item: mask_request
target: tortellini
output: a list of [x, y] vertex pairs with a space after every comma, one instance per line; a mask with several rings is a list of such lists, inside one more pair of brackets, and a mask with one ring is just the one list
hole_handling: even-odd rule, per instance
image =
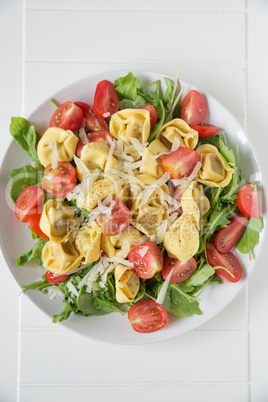
[[187, 214], [183, 214], [172, 223], [168, 229], [164, 236], [164, 245], [170, 257], [179, 259], [181, 261], [187, 261], [197, 253], [199, 246], [199, 234], [193, 217]]
[[[168, 218], [168, 206], [162, 195], [155, 190], [151, 194], [148, 191], [148, 199], [143, 203], [143, 197], [139, 194], [135, 202], [132, 206], [130, 210], [132, 214], [131, 224], [143, 233], [149, 236], [155, 235], [159, 226], [162, 222]], [[151, 176], [147, 174], [141, 174], [136, 177], [142, 181], [148, 186], [155, 184], [156, 178]], [[164, 193], [168, 193], [168, 188], [166, 184], [161, 186], [161, 189]], [[146, 198], [146, 193], [144, 195]]]
[[145, 148], [143, 155], [142, 160], [146, 161], [146, 160], [151, 158], [156, 155], [162, 154], [160, 157], [155, 160], [156, 164], [154, 164], [149, 161], [149, 163], [140, 167], [140, 173], [148, 174], [157, 178], [158, 179], [165, 173], [165, 169], [162, 165], [161, 161], [164, 156], [165, 155], [161, 153], [169, 153], [170, 151], [159, 139], [155, 139], [155, 140], [151, 142], [149, 146]]
[[198, 142], [198, 132], [190, 127], [185, 121], [179, 118], [177, 118], [163, 125], [156, 138], [163, 142], [170, 150], [175, 138], [179, 139], [181, 147], [189, 147], [194, 149]]
[[73, 236], [70, 237], [61, 242], [55, 242], [51, 240], [46, 243], [42, 251], [42, 256], [43, 266], [48, 270], [54, 273], [59, 275], [68, 274], [75, 272], [79, 269], [80, 264], [83, 257], [78, 251], [75, 247], [74, 242]]
[[122, 185], [112, 190], [111, 188], [113, 184], [117, 182], [120, 178], [115, 175], [109, 175], [101, 177], [96, 181], [92, 184], [90, 189], [86, 195], [84, 199], [81, 199], [78, 206], [81, 208], [84, 208], [91, 212], [97, 205], [99, 200], [103, 200], [110, 195], [114, 196], [119, 199], [123, 202], [126, 203], [128, 199], [128, 187]]
[[[114, 168], [118, 164], [118, 160], [113, 155], [109, 161], [108, 159], [109, 153], [109, 149], [108, 145], [101, 143], [91, 142], [84, 145], [82, 149], [80, 158], [82, 162], [86, 165], [86, 167], [90, 170], [98, 169], [104, 172], [108, 171]], [[83, 180], [83, 172], [79, 169], [79, 165], [76, 169], [78, 179], [81, 181]]]
[[127, 267], [122, 265], [115, 266], [114, 276], [115, 275], [116, 296], [116, 300], [120, 303], [124, 303], [133, 302], [139, 290], [139, 282], [140, 284], [139, 278], [132, 270]]
[[181, 261], [188, 261], [198, 251], [199, 245], [199, 240], [200, 218], [201, 214], [198, 204], [202, 199], [204, 203], [207, 199], [206, 207], [209, 207], [209, 201], [202, 193], [202, 189], [197, 187], [197, 183], [193, 181], [182, 195], [181, 201], [182, 215], [173, 222], [169, 227], [164, 236], [164, 245], [170, 257], [177, 258]]
[[56, 242], [63, 240], [68, 233], [72, 230], [80, 225], [82, 219], [79, 215], [79, 210], [73, 206], [69, 206], [65, 203], [60, 201], [48, 200], [44, 205], [39, 225], [42, 231], [52, 240]]
[[89, 264], [93, 262], [98, 260], [100, 256], [100, 252], [101, 236], [102, 232], [101, 229], [96, 222], [92, 221], [94, 222], [89, 222], [82, 226], [75, 238], [75, 243], [76, 247], [84, 259], [82, 264]]
[[102, 235], [101, 240], [101, 249], [107, 254], [109, 258], [116, 256], [125, 258], [127, 257], [122, 255], [124, 247], [124, 243], [127, 242], [129, 243], [129, 252], [135, 247], [140, 244], [139, 240], [143, 234], [137, 230], [137, 229], [129, 225], [123, 232], [118, 235], [114, 236], [110, 236]]
[[110, 123], [110, 132], [115, 138], [120, 139], [127, 145], [131, 145], [130, 139], [134, 138], [138, 139], [141, 143], [146, 143], [149, 136], [151, 127], [150, 120], [150, 115], [149, 111], [142, 109], [125, 109], [112, 115]]
[[231, 181], [234, 170], [227, 162], [221, 154], [216, 147], [210, 144], [204, 144], [197, 148], [198, 153], [202, 164], [197, 181], [201, 183], [210, 187], [224, 187], [228, 185]]
[[71, 162], [75, 153], [77, 145], [79, 140], [78, 137], [68, 130], [66, 131], [63, 129], [56, 127], [51, 127], [45, 131], [45, 132], [38, 143], [37, 150], [38, 157], [43, 166], [47, 167], [52, 161], [52, 152], [50, 144], [51, 141], [55, 141], [57, 148], [57, 157], [58, 161]]

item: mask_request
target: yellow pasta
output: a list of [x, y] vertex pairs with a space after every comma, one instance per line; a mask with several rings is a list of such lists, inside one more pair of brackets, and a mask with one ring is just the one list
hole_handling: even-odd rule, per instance
[[173, 142], [176, 137], [180, 142], [180, 147], [189, 147], [194, 149], [197, 145], [199, 136], [197, 131], [191, 128], [184, 120], [177, 118], [163, 125], [157, 136], [157, 139], [164, 143], [165, 146], [171, 149]]
[[227, 162], [221, 154], [216, 147], [210, 144], [205, 144], [197, 148], [198, 153], [202, 164], [197, 181], [201, 183], [210, 187], [224, 187], [228, 185], [231, 181], [234, 170]]
[[132, 270], [127, 267], [122, 265], [115, 266], [114, 276], [115, 275], [116, 296], [116, 300], [120, 303], [124, 303], [133, 302], [139, 290], [139, 282], [140, 284], [139, 278]]
[[134, 138], [138, 139], [141, 143], [146, 143], [149, 136], [150, 131], [151, 127], [150, 122], [150, 115], [149, 111], [142, 109], [125, 109], [112, 115], [110, 123], [110, 132], [115, 138], [120, 139], [127, 145], [131, 145], [130, 139]]
[[45, 131], [45, 132], [38, 143], [37, 150], [38, 157], [43, 166], [47, 167], [52, 161], [52, 151], [50, 145], [50, 141], [55, 141], [57, 148], [57, 157], [58, 161], [71, 162], [75, 153], [78, 142], [78, 137], [68, 130], [66, 131], [60, 128], [56, 127], [51, 127]]

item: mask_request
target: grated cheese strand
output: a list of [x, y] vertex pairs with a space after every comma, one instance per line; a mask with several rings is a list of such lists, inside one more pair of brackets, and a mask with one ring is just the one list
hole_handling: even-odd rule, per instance
[[161, 288], [157, 298], [156, 301], [157, 303], [162, 304], [163, 304], [168, 288], [168, 287], [174, 268], [172, 268], [166, 279]]

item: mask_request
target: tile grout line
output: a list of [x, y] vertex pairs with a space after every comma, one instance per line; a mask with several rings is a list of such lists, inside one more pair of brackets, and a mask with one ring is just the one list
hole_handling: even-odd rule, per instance
[[[246, 43], [245, 52], [245, 61], [246, 59], [245, 68], [245, 131], [247, 134], [248, 128], [248, 0], [245, 0], [245, 6], [246, 10], [245, 17], [245, 39]], [[248, 398], [249, 402], [251, 401], [251, 372], [250, 345], [250, 325], [249, 302], [249, 290], [248, 281], [246, 284], [246, 306], [248, 330], [247, 331], [247, 352], [248, 356], [247, 357], [248, 365], [247, 369], [248, 381]]]
[[174, 386], [174, 387], [179, 386], [189, 387], [196, 386], [223, 386], [221, 387], [230, 386], [246, 386], [248, 382], [221, 382], [223, 383], [217, 382], [142, 382], [144, 383], [136, 382], [103, 382], [83, 383], [59, 382], [57, 383], [22, 383], [18, 385], [22, 388], [30, 387], [34, 388], [43, 387], [75, 387], [79, 388], [86, 387], [108, 387], [106, 386], [115, 387], [120, 387], [124, 386], [128, 387], [139, 386], [148, 387], [155, 386], [153, 387]]
[[122, 64], [134, 63], [137, 64], [148, 64], [146, 63], [155, 64], [169, 64], [178, 63], [182, 65], [187, 64], [208, 64], [241, 65], [246, 65], [246, 61], [237, 61], [215, 60], [185, 60], [181, 61], [177, 60], [153, 60], [148, 59], [148, 60], [125, 60], [127, 59], [121, 60], [91, 60], [93, 59], [87, 60], [72, 60], [74, 59], [66, 60], [61, 60], [53, 59], [55, 60], [32, 59], [25, 59], [25, 64], [34, 63], [56, 63], [63, 64], [67, 63], [82, 64], [97, 64], [95, 63], [104, 64], [111, 63]]
[[[22, 116], [25, 106], [25, 95], [24, 97], [25, 89], [25, 35], [25, 25], [26, 27], [25, 18], [25, 0], [22, 0], [22, 11], [21, 15], [22, 21], [22, 34], [21, 38], [22, 42], [21, 67], [22, 68], [21, 75], [22, 84], [21, 86], [22, 90], [21, 97], [21, 108]], [[18, 305], [19, 310], [18, 321], [18, 329], [19, 327], [18, 336], [18, 345], [17, 368], [17, 402], [21, 401], [20, 400], [20, 396], [21, 370], [21, 353], [22, 331], [21, 333], [22, 325], [22, 307], [21, 298], [19, 298]]]
[[[72, 11], [79, 12], [106, 12], [110, 13], [125, 12], [137, 12], [142, 13], [140, 12], [152, 13], [151, 9], [106, 9], [80, 8], [53, 8], [45, 7], [41, 8], [35, 7], [26, 7], [24, 11], [35, 11], [40, 12], [44, 11], [59, 12], [68, 12]], [[158, 13], [178, 13], [201, 14], [199, 13], [206, 14], [204, 13], [211, 14], [245, 14], [247, 10], [212, 10], [208, 9], [206, 10], [202, 10], [180, 9], [182, 10], [174, 9], [167, 10], [165, 9], [154, 9], [153, 12]]]

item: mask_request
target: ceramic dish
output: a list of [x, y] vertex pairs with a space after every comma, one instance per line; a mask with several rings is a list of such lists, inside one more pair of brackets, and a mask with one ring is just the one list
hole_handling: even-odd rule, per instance
[[[161, 330], [153, 333], [143, 334], [137, 333], [129, 326], [127, 315], [122, 316], [116, 313], [98, 317], [82, 317], [72, 315], [67, 321], [57, 324], [93, 339], [104, 342], [120, 344], [142, 344], [162, 341], [183, 334], [200, 326], [218, 314], [231, 302], [235, 303], [234, 299], [248, 280], [255, 266], [264, 238], [264, 229], [260, 234], [259, 244], [254, 248], [254, 259], [250, 261], [248, 255], [236, 253], [244, 269], [242, 279], [237, 283], [225, 282], [221, 285], [212, 285], [207, 287], [202, 294], [200, 306], [202, 312], [201, 316], [194, 315], [184, 318], [177, 318], [171, 315], [167, 326]], [[8, 267], [19, 285], [28, 284], [39, 279], [44, 273], [44, 268], [32, 263], [20, 268], [16, 264], [16, 258], [30, 249], [33, 245], [33, 241], [24, 225], [15, 218], [13, 210], [14, 206], [8, 195], [9, 174], [13, 169], [29, 163], [27, 155], [13, 140], [4, 158], [1, 169], [0, 214], [0, 240], [3, 253]], [[222, 128], [226, 136], [228, 146], [234, 150], [238, 143], [240, 151], [240, 156], [243, 174], [246, 181], [259, 180], [263, 186], [262, 170], [252, 145], [238, 122], [226, 108], [210, 95], [188, 83], [180, 80], [180, 85], [185, 88], [184, 94], [191, 89], [196, 89], [206, 96], [209, 112], [206, 121]], [[112, 81], [117, 78], [126, 75], [129, 71], [114, 71], [91, 76], [76, 82], [68, 86], [50, 97], [59, 104], [69, 100], [86, 102], [92, 105], [95, 88], [98, 82], [104, 79]], [[61, 299], [50, 300], [49, 295], [45, 295], [37, 291], [27, 291], [25, 295], [43, 311], [51, 317], [61, 311], [63, 306]], [[35, 125], [36, 131], [41, 134], [47, 129], [52, 114], [54, 110], [48, 99], [37, 108], [27, 119]], [[159, 79], [164, 88], [165, 84], [162, 75], [149, 72], [133, 71], [134, 75], [139, 76], [143, 84]], [[264, 211], [259, 210], [264, 219], [264, 228], [266, 218]]]

